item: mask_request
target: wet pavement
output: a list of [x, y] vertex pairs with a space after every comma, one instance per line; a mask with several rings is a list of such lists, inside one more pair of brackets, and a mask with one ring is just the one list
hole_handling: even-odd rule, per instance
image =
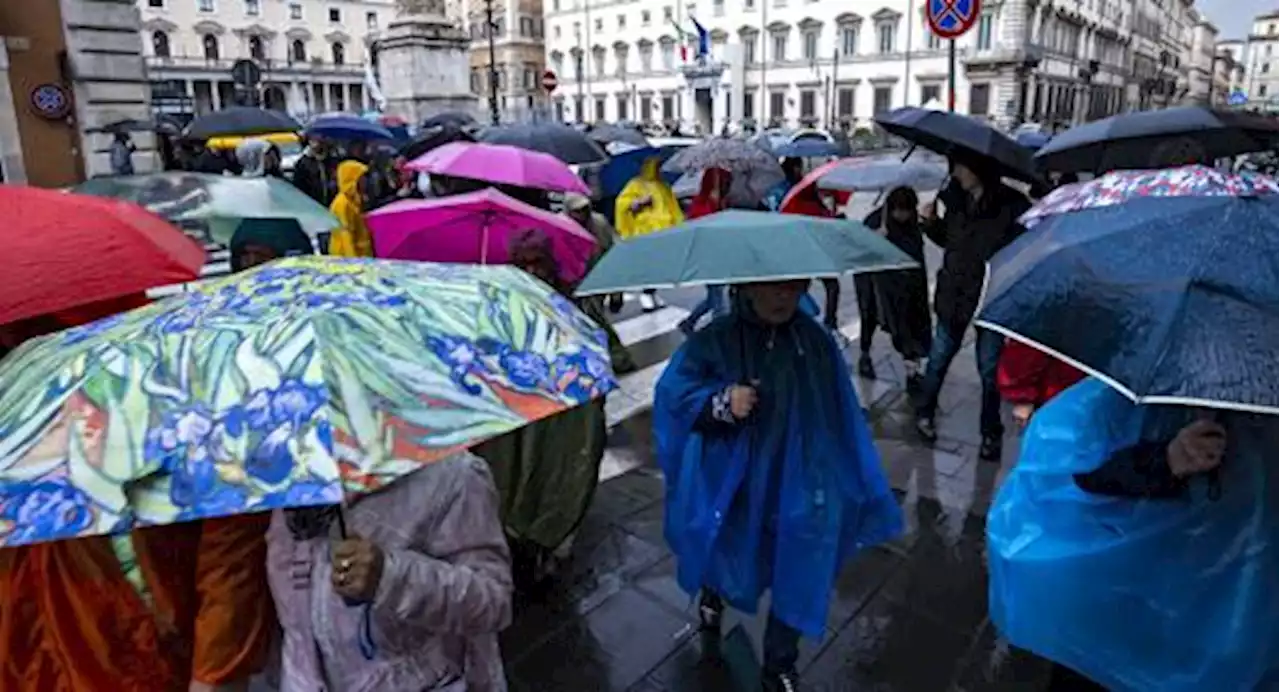
[[[881, 335], [873, 347], [878, 379], [857, 381], [860, 395], [869, 412], [885, 469], [905, 511], [908, 529], [898, 541], [865, 551], [844, 569], [832, 595], [826, 635], [820, 641], [804, 640], [801, 650], [802, 689], [818, 692], [855, 691], [949, 692], [1042, 689], [1048, 663], [1010, 650], [997, 640], [987, 616], [984, 517], [996, 485], [1016, 455], [1016, 436], [1008, 436], [1002, 465], [978, 460], [978, 384], [971, 348], [956, 359], [941, 397], [938, 444], [929, 449], [915, 437], [900, 365]], [[512, 690], [529, 692], [756, 690], [759, 684], [741, 674], [745, 665], [703, 663], [696, 631], [696, 613], [691, 600], [675, 583], [673, 559], [662, 537], [663, 481], [652, 460], [648, 416], [642, 413], [618, 425], [610, 435], [611, 452], [635, 458], [639, 468], [602, 483], [574, 543], [573, 556], [559, 581], [542, 599], [519, 601], [514, 623], [501, 637]], [[760, 641], [766, 608], [758, 616], [726, 615], [725, 632], [740, 623], [753, 642]]]

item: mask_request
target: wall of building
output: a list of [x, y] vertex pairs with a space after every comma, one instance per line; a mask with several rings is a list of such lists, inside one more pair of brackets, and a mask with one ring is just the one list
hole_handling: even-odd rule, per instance
[[1255, 18], [1245, 46], [1245, 59], [1246, 69], [1244, 90], [1248, 96], [1250, 107], [1275, 111], [1280, 101], [1280, 36], [1277, 29], [1280, 24], [1280, 13], [1272, 12]]

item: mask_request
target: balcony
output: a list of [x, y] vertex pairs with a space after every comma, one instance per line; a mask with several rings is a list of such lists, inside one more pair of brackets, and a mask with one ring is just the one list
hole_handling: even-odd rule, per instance
[[[320, 76], [330, 75], [334, 76], [363, 77], [364, 65], [347, 63], [342, 65], [324, 62], [317, 57], [305, 61], [267, 60], [258, 62], [262, 70], [264, 80], [277, 79], [281, 77]], [[230, 70], [238, 58], [227, 58], [211, 59], [200, 56], [174, 56], [168, 57], [146, 56], [146, 67], [150, 73], [181, 72], [193, 72], [210, 74], [223, 73], [230, 79]]]

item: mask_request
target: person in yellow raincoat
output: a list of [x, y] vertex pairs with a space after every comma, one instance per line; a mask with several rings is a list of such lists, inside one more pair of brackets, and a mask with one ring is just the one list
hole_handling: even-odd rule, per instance
[[[615, 217], [618, 233], [624, 241], [671, 227], [684, 222], [684, 214], [671, 188], [659, 175], [660, 158], [652, 157], [645, 161], [639, 174], [630, 180], [619, 194], [615, 204]], [[641, 294], [641, 307], [646, 312], [651, 312], [661, 306], [652, 289]]]
[[370, 257], [374, 255], [371, 236], [364, 219], [363, 196], [360, 183], [368, 169], [366, 165], [354, 160], [345, 160], [337, 166], [336, 174], [338, 185], [338, 192], [330, 206], [330, 210], [338, 219], [341, 225], [331, 234], [328, 251], [330, 255], [344, 257]]

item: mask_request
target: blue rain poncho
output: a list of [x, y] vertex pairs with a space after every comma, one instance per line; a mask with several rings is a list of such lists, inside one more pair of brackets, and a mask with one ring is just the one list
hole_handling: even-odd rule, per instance
[[[885, 478], [847, 368], [833, 340], [819, 323], [799, 314], [785, 326], [771, 327], [760, 323], [741, 298], [731, 312], [697, 333], [676, 352], [656, 387], [653, 425], [657, 455], [667, 483], [665, 535], [678, 560], [678, 582], [690, 595], [707, 586], [739, 610], [754, 614], [762, 592], [772, 588], [772, 613], [807, 636], [821, 637], [834, 580], [842, 563], [861, 549], [895, 538], [902, 530], [902, 514]], [[731, 384], [758, 379], [759, 403], [749, 420], [735, 425], [706, 423], [709, 401]]]
[[1067, 666], [1112, 690], [1177, 692], [1275, 689], [1277, 654], [1277, 419], [1273, 416], [1224, 412], [1216, 414], [1227, 431], [1228, 449], [1215, 481], [1207, 475], [1191, 479], [1184, 495], [1164, 500], [1087, 494], [1075, 482], [1074, 475], [1093, 471], [1135, 443], [1171, 440], [1197, 413], [1186, 407], [1140, 407], [1097, 380], [1087, 379], [1061, 394], [1035, 415], [1025, 435], [1020, 459], [1000, 489], [988, 519], [991, 619], [1009, 642]]

